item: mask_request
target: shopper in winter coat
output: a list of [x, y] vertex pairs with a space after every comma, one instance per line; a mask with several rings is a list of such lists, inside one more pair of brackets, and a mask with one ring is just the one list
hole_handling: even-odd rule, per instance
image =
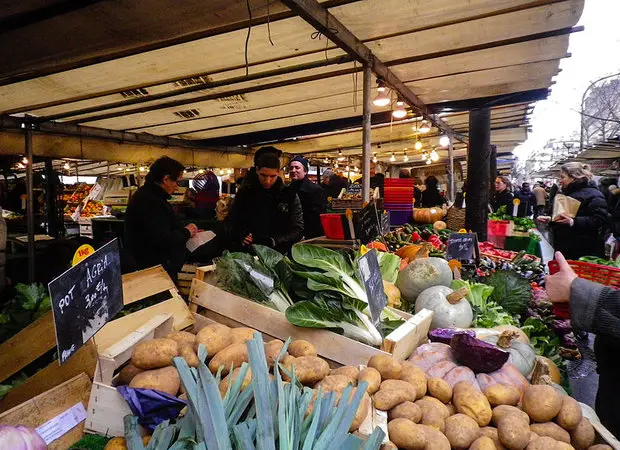
[[533, 215], [533, 208], [536, 204], [536, 199], [532, 191], [528, 182], [523, 182], [521, 188], [516, 192], [515, 197], [519, 199], [520, 203], [518, 208], [517, 217], [529, 217]]
[[510, 190], [511, 190], [511, 182], [507, 177], [503, 176], [498, 176], [495, 180], [495, 193], [491, 201], [491, 206], [494, 212], [497, 212], [501, 206], [505, 206], [506, 212], [507, 214], [512, 215], [513, 207], [513, 195]]
[[303, 213], [304, 229], [304, 239], [322, 236], [324, 233], [320, 218], [321, 214], [326, 212], [326, 197], [322, 188], [318, 185], [310, 180], [307, 175], [309, 168], [308, 160], [301, 156], [297, 155], [289, 162], [289, 173], [292, 179], [290, 187], [297, 195], [300, 201]]
[[[424, 182], [426, 189], [421, 192], [421, 196], [419, 204], [422, 208], [427, 208], [432, 207], [443, 206], [446, 202], [445, 198], [440, 194], [438, 187], [438, 182], [437, 178], [431, 175], [427, 177]], [[418, 204], [418, 202], [416, 202], [416, 207]]]
[[128, 206], [125, 223], [127, 234], [127, 243], [139, 268], [143, 269], [161, 264], [175, 281], [187, 255], [186, 244], [187, 240], [198, 232], [197, 227], [193, 223], [183, 227], [168, 201], [176, 190], [183, 176], [184, 167], [180, 162], [168, 157], [162, 157], [154, 162], [151, 166], [144, 185], [133, 195]]
[[258, 158], [255, 169], [256, 176], [247, 180], [237, 193], [227, 220], [231, 235], [231, 248], [238, 250], [246, 249], [252, 244], [266, 245], [283, 253], [288, 252], [294, 243], [302, 239], [304, 226], [301, 204], [298, 197], [293, 190], [285, 186], [279, 175], [280, 161], [276, 154], [270, 152], [263, 154]]
[[620, 352], [620, 291], [583, 279], [578, 278], [561, 253], [557, 251], [555, 255], [559, 266], [559, 272], [546, 278], [546, 289], [549, 299], [555, 303], [569, 302], [571, 323], [574, 329], [595, 333], [596, 337], [594, 348], [599, 376], [599, 382], [596, 400], [596, 411], [604, 426], [616, 436], [620, 436], [620, 416], [617, 412], [617, 406], [620, 402], [620, 390], [617, 385], [618, 375], [620, 371], [620, 360], [617, 356]]
[[536, 200], [534, 213], [535, 217], [545, 214], [544, 213], [546, 202], [546, 192], [542, 181], [538, 181], [536, 185], [533, 189], [533, 193]]
[[550, 228], [552, 235], [553, 245], [556, 251], [562, 252], [567, 259], [575, 260], [585, 255], [604, 256], [604, 248], [603, 233], [608, 223], [608, 213], [606, 201], [602, 193], [598, 190], [587, 165], [577, 162], [570, 162], [562, 165], [559, 180], [563, 194], [579, 201], [580, 206], [574, 219], [564, 214], [557, 217], [541, 216], [537, 219], [542, 222], [550, 222]]

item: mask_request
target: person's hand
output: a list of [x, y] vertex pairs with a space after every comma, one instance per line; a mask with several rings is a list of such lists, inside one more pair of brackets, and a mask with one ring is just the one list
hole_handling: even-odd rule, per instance
[[574, 219], [565, 214], [560, 214], [554, 221], [554, 222], [567, 225], [570, 227], [572, 227], [574, 223]]
[[198, 230], [197, 226], [195, 224], [191, 223], [185, 226], [185, 227], [190, 233], [190, 237], [194, 237], [197, 234]]
[[577, 276], [565, 259], [561, 252], [555, 252], [555, 258], [559, 266], [559, 270], [556, 274], [548, 276], [545, 281], [545, 286], [548, 297], [554, 303], [561, 303], [568, 302], [570, 297], [570, 288], [573, 281]]
[[542, 223], [549, 223], [551, 219], [551, 217], [549, 216], [541, 216], [543, 215], [536, 217], [536, 221]]
[[244, 246], [248, 246], [252, 244], [253, 240], [252, 235], [251, 233], [244, 238], [243, 243]]

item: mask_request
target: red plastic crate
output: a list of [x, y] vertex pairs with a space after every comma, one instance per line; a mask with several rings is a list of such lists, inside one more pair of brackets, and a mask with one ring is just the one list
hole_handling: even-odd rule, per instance
[[[620, 288], [620, 269], [609, 266], [602, 265], [586, 262], [569, 260], [567, 261], [578, 277], [612, 287], [616, 288]], [[561, 303], [559, 304], [554, 304], [554, 312], [556, 316], [563, 318], [569, 318], [569, 303]], [[556, 260], [548, 261], [549, 273], [554, 274], [559, 271], [559, 266]]]
[[320, 217], [324, 232], [326, 237], [330, 239], [341, 239], [341, 240], [345, 238], [344, 231], [342, 224], [341, 214], [321, 214]]
[[510, 221], [506, 220], [488, 220], [488, 234], [499, 236], [507, 236], [509, 231]]
[[404, 187], [409, 186], [413, 187], [414, 183], [414, 180], [410, 178], [406, 178], [402, 179], [398, 178], [386, 178], [384, 181], [384, 188], [395, 187]]

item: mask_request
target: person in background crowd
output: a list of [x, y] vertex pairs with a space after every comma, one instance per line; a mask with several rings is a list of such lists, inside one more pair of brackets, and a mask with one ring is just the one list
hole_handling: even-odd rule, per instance
[[384, 196], [384, 190], [385, 176], [383, 173], [377, 172], [370, 180], [370, 188], [373, 190], [378, 187], [379, 188], [380, 196], [382, 199]]
[[497, 212], [500, 207], [505, 206], [506, 212], [508, 215], [512, 215], [513, 207], [513, 195], [511, 192], [511, 182], [507, 177], [503, 176], [498, 176], [495, 180], [495, 193], [491, 201], [491, 206], [494, 212]]
[[535, 206], [534, 216], [536, 217], [544, 214], [546, 203], [546, 192], [542, 181], [538, 181], [533, 189], [533, 193], [536, 201]]
[[548, 203], [546, 208], [547, 214], [548, 215], [552, 215], [553, 207], [555, 199], [556, 194], [559, 192], [559, 187], [556, 182], [548, 188]]
[[259, 244], [268, 246], [282, 253], [287, 253], [295, 242], [302, 239], [304, 227], [302, 208], [298, 197], [290, 187], [286, 187], [280, 177], [280, 159], [275, 152], [270, 151], [261, 153], [257, 160], [253, 176], [248, 178], [236, 195], [233, 202], [231, 210], [227, 219], [231, 236], [231, 246], [237, 250], [247, 250], [251, 244]]
[[297, 155], [289, 163], [289, 173], [292, 180], [290, 187], [298, 196], [301, 203], [303, 213], [304, 229], [304, 237], [307, 239], [315, 237], [322, 236], [324, 233], [320, 218], [321, 214], [326, 212], [326, 198], [323, 189], [318, 185], [310, 180], [307, 175], [309, 167], [307, 158]]
[[414, 207], [421, 207], [422, 189], [421, 191], [420, 186], [422, 186], [422, 183], [420, 178], [415, 177], [413, 178], [414, 182]]
[[336, 173], [332, 173], [330, 176], [329, 181], [330, 190], [327, 196], [329, 197], [336, 198], [340, 195], [342, 189], [347, 189], [348, 185], [348, 180], [341, 176]]
[[176, 190], [183, 177], [184, 166], [180, 162], [168, 157], [162, 157], [153, 163], [145, 179], [145, 184], [137, 190], [131, 199], [127, 209], [125, 225], [127, 232], [127, 243], [140, 270], [161, 264], [173, 280], [176, 280], [185, 260], [187, 254], [186, 245], [187, 240], [199, 231], [194, 223], [182, 226], [168, 201]]
[[464, 180], [463, 183], [462, 187], [460, 191], [456, 193], [454, 205], [455, 206], [459, 208], [463, 208], [466, 203], [465, 200], [467, 189], [467, 180]]
[[441, 196], [438, 187], [438, 181], [436, 177], [431, 175], [427, 177], [424, 182], [426, 189], [422, 192], [420, 202], [421, 207], [426, 208], [430, 207], [443, 206], [446, 202], [445, 198]]
[[594, 349], [599, 377], [595, 408], [602, 423], [614, 436], [620, 436], [620, 416], [615, 409], [620, 402], [620, 390], [617, 385], [618, 375], [620, 371], [620, 360], [618, 356], [620, 349], [620, 291], [578, 277], [560, 252], [556, 252], [555, 257], [560, 269], [556, 274], [547, 276], [545, 284], [548, 297], [554, 303], [569, 303], [571, 324], [575, 330], [596, 334]]
[[213, 171], [207, 171], [206, 173], [197, 175], [198, 183], [195, 181], [194, 186], [200, 185], [200, 189], [197, 189], [195, 197], [195, 206], [198, 217], [211, 219], [211, 218], [215, 217], [215, 212], [216, 204], [219, 198], [220, 192], [220, 185], [217, 177]]
[[267, 153], [271, 153], [277, 156], [277, 158], [280, 158], [282, 154], [282, 151], [272, 146], [265, 146], [258, 149], [254, 154], [253, 160], [254, 166], [247, 171], [246, 175], [243, 179], [242, 185], [236, 185], [236, 190], [238, 190], [247, 183], [250, 184], [254, 184], [258, 178], [256, 174], [256, 165], [259, 159], [262, 155]]
[[570, 162], [562, 165], [559, 180], [563, 194], [579, 201], [580, 206], [574, 219], [564, 213], [558, 217], [539, 216], [538, 221], [545, 223], [550, 222], [550, 229], [555, 250], [562, 252], [565, 257], [572, 260], [576, 260], [582, 256], [590, 255], [603, 257], [604, 253], [604, 243], [602, 235], [603, 228], [608, 222], [608, 215], [607, 204], [603, 195], [597, 188], [588, 165], [577, 162]]
[[532, 216], [533, 212], [533, 207], [536, 203], [536, 199], [532, 191], [528, 182], [523, 182], [521, 188], [515, 194], [515, 198], [517, 198], [521, 201], [518, 207], [517, 216], [520, 217], [528, 217]]
[[407, 179], [411, 178], [411, 174], [410, 169], [405, 168], [401, 168], [399, 171], [399, 179]]

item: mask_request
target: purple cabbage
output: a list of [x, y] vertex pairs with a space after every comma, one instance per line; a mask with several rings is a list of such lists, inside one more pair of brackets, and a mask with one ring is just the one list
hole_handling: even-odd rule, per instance
[[501, 368], [506, 363], [509, 358], [509, 353], [493, 345], [476, 338], [465, 333], [458, 333], [453, 336], [450, 342], [453, 355], [460, 364], [468, 367], [476, 373], [490, 373]]
[[475, 331], [467, 329], [451, 328], [437, 328], [431, 331], [430, 331], [428, 335], [431, 342], [439, 342], [445, 344], [450, 345], [451, 339], [457, 334], [467, 334], [475, 338]]
[[572, 331], [572, 329], [570, 319], [556, 319], [558, 320], [553, 320], [552, 325], [552, 327], [556, 333], [560, 336], [561, 336], [568, 333]]

